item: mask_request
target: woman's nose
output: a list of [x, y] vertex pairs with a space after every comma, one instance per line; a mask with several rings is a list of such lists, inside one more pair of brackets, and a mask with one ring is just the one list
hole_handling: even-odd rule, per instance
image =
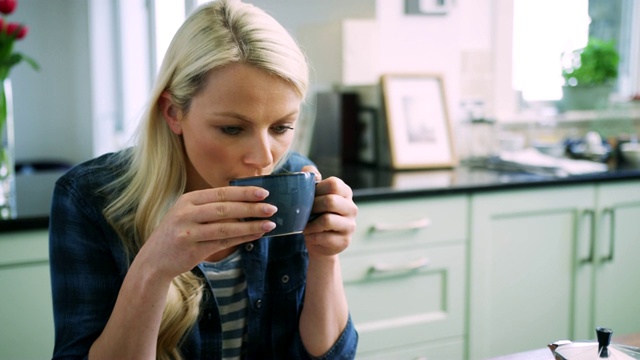
[[273, 164], [273, 159], [271, 145], [271, 140], [268, 134], [261, 134], [253, 139], [249, 145], [250, 149], [245, 158], [245, 162], [251, 165], [255, 166], [259, 168], [264, 168], [269, 166]]

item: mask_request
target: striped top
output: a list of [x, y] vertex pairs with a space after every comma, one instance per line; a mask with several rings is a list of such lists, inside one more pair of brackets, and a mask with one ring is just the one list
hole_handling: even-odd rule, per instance
[[228, 360], [241, 359], [243, 340], [246, 335], [246, 326], [247, 292], [245, 275], [241, 266], [241, 252], [238, 250], [221, 261], [215, 262], [203, 262], [203, 267], [205, 275], [214, 293], [218, 306], [220, 315], [222, 332], [222, 359]]

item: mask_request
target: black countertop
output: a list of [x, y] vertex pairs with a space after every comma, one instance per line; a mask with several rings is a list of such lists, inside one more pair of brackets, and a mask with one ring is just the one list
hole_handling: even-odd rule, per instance
[[394, 198], [472, 193], [510, 189], [569, 185], [573, 184], [629, 180], [640, 180], [640, 167], [620, 167], [604, 172], [562, 177], [532, 174], [521, 172], [499, 171], [461, 166], [452, 169], [438, 170], [426, 170], [398, 171], [360, 165], [350, 165], [337, 168], [325, 167], [322, 176], [338, 176], [351, 186], [354, 192], [354, 199], [358, 202]]
[[[423, 196], [435, 196], [455, 194], [461, 194], [510, 189], [568, 185], [572, 184], [632, 180], [640, 180], [640, 168], [616, 168], [606, 172], [575, 176], [559, 177], [511, 172], [505, 172], [460, 166], [452, 169], [433, 170], [397, 171], [389, 169], [355, 164], [336, 167], [320, 166], [323, 176], [338, 176], [353, 188], [355, 202]], [[14, 219], [0, 220], [0, 232], [35, 229], [46, 229], [48, 226], [51, 198], [55, 181], [64, 173], [60, 171], [48, 171], [31, 174], [21, 174], [16, 177], [17, 215]]]
[[50, 171], [42, 171], [34, 173], [26, 173], [16, 175], [15, 183], [16, 205], [14, 218], [6, 220], [0, 220], [0, 232], [20, 230], [40, 229], [44, 229], [48, 228], [49, 215], [53, 190], [55, 182], [64, 172], [56, 170]]

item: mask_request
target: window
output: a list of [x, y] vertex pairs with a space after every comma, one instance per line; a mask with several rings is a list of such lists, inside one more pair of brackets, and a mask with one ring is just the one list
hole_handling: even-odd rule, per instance
[[561, 88], [563, 81], [561, 73], [561, 56], [563, 52], [568, 52], [586, 46], [588, 38], [590, 21], [588, 8], [589, 4], [588, 0], [514, 0], [513, 56], [513, 83], [514, 89], [521, 92], [524, 101], [534, 101], [559, 100], [562, 95]]
[[154, 68], [158, 70], [168, 47], [174, 35], [184, 20], [185, 16], [192, 11], [198, 6], [211, 0], [191, 0], [177, 1], [155, 0], [151, 2], [151, 10], [153, 22], [154, 36], [153, 56]]
[[154, 68], [158, 70], [162, 62], [164, 56], [173, 36], [182, 23], [185, 17], [185, 3], [180, 1], [159, 1], [157, 0], [152, 2], [151, 13], [152, 11], [154, 37], [153, 42], [153, 56]]
[[495, 45], [494, 70], [495, 84], [492, 99], [494, 103], [491, 108], [496, 118], [502, 120], [515, 119], [522, 110], [527, 109], [548, 114], [547, 110], [554, 107], [553, 102], [561, 99], [561, 86], [563, 85], [561, 59], [562, 52], [582, 47], [586, 44], [589, 36], [616, 41], [620, 55], [619, 75], [616, 88], [618, 99], [625, 100], [640, 92], [640, 21], [640, 2], [632, 0], [494, 0], [496, 17], [493, 30]]

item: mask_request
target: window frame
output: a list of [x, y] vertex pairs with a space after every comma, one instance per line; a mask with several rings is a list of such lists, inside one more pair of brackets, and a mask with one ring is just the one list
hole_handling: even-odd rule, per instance
[[[492, 101], [489, 105], [489, 111], [494, 114], [496, 119], [501, 122], [510, 122], [522, 120], [522, 102], [513, 86], [513, 24], [514, 0], [494, 0], [492, 37], [494, 50], [493, 68], [494, 72], [494, 87], [492, 93]], [[640, 18], [640, 2], [631, 0], [623, 0], [626, 18], [622, 20], [621, 39], [627, 38], [630, 43], [627, 52], [622, 52], [626, 59], [621, 62], [616, 96], [621, 99], [628, 99], [640, 92], [640, 22], [632, 20]], [[535, 108], [552, 106], [552, 102], [532, 102], [525, 105]]]

